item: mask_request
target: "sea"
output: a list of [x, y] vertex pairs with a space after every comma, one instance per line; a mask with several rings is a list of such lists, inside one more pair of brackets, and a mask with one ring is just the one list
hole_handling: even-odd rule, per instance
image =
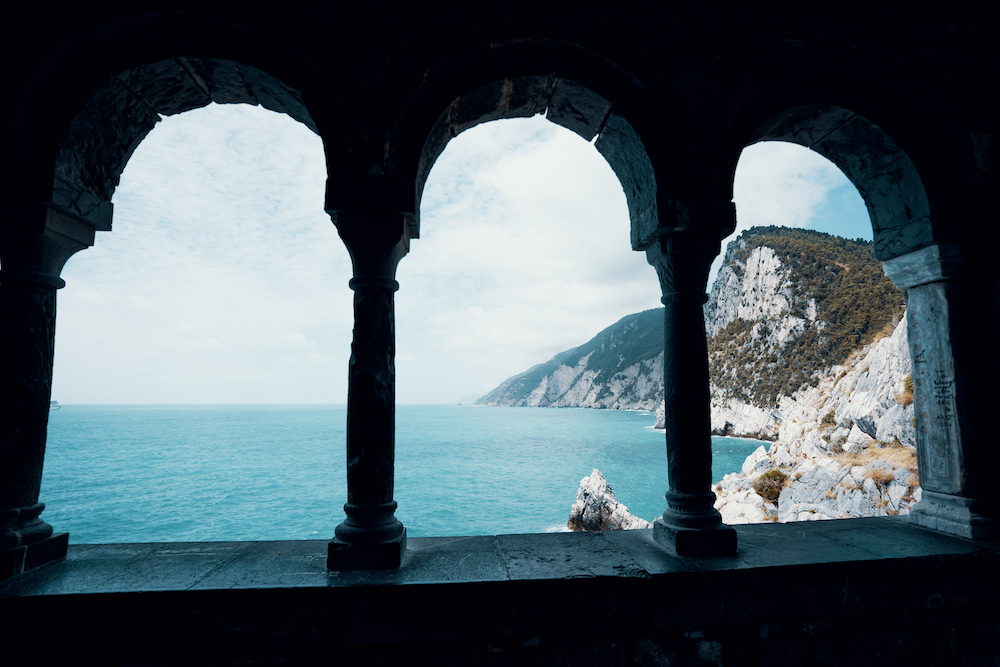
[[[68, 405], [51, 412], [40, 500], [47, 506], [42, 517], [59, 532], [68, 531], [72, 543], [328, 539], [343, 518], [346, 499], [346, 406], [287, 405]], [[436, 405], [398, 405], [396, 419], [395, 513], [411, 537], [562, 532], [582, 478], [599, 468], [618, 498], [635, 515], [651, 521], [663, 512], [668, 485], [664, 433], [653, 428], [654, 414], [636, 411]], [[713, 437], [713, 481], [741, 468], [745, 458], [763, 443], [750, 439]]]

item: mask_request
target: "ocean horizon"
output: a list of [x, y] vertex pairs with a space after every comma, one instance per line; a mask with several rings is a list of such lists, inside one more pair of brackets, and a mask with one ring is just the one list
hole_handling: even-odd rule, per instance
[[[58, 531], [69, 531], [71, 543], [328, 539], [343, 518], [346, 499], [346, 405], [313, 404], [67, 404], [51, 412], [40, 500], [47, 505], [43, 517]], [[396, 513], [412, 537], [552, 532], [564, 529], [581, 479], [599, 468], [619, 499], [634, 514], [651, 521], [665, 509], [664, 492], [668, 489], [664, 434], [654, 429], [655, 416], [650, 412], [564, 408], [509, 408], [443, 404], [398, 404], [396, 414]], [[741, 468], [744, 459], [763, 443], [745, 438], [713, 437], [713, 482]]]

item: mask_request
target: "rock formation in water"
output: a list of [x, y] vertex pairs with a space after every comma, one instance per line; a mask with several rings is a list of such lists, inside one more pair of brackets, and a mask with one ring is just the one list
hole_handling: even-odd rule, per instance
[[582, 479], [567, 524], [570, 531], [584, 531], [593, 532], [605, 530], [640, 529], [649, 528], [652, 524], [631, 514], [626, 506], [617, 501], [611, 488], [600, 471], [595, 468], [590, 475]]

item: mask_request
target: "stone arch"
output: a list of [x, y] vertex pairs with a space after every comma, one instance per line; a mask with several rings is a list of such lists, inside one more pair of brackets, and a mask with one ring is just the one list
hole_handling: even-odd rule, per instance
[[488, 121], [544, 114], [549, 120], [571, 130], [595, 146], [616, 173], [625, 193], [632, 225], [632, 245], [635, 250], [645, 249], [676, 222], [659, 220], [672, 211], [666, 183], [672, 179], [667, 175], [681, 172], [670, 158], [679, 154], [679, 139], [673, 133], [691, 125], [683, 117], [682, 104], [668, 110], [654, 103], [636, 79], [614, 63], [574, 44], [536, 44], [526, 40], [515, 43], [494, 45], [490, 53], [469, 55], [468, 62], [439, 64], [397, 118], [386, 148], [386, 175], [396, 182], [408, 184], [414, 196], [413, 209], [407, 212], [412, 238], [419, 235], [419, 206], [425, 182], [438, 156], [452, 138], [465, 130]]
[[[641, 94], [563, 75], [557, 70], [550, 74], [510, 76], [472, 87], [450, 86], [450, 94], [440, 94], [434, 120], [417, 121], [422, 115], [412, 108], [396, 127], [397, 147], [390, 143], [386, 161], [401, 181], [411, 179], [418, 204], [429, 172], [449, 141], [463, 131], [488, 120], [545, 114], [546, 118], [593, 142], [617, 176], [625, 195], [630, 217], [632, 249], [643, 250], [658, 276], [664, 304], [664, 387], [682, 389], [665, 398], [671, 420], [665, 431], [671, 491], [667, 493], [668, 509], [657, 523], [654, 539], [681, 554], [733, 554], [736, 549], [735, 531], [722, 525], [713, 493], [705, 493], [711, 482], [711, 446], [709, 432], [709, 379], [702, 307], [710, 263], [718, 251], [719, 229], [731, 228], [734, 222], [732, 203], [706, 198], [682, 176], [684, 158], [690, 156], [678, 134], [697, 126], [679, 119], [682, 113], [664, 114], [661, 106], [646, 102]], [[417, 237], [419, 230], [416, 206], [408, 219], [410, 237]], [[608, 99], [615, 90], [623, 97]], [[423, 113], [434, 106], [425, 102]], [[685, 420], [672, 419], [683, 413]]]
[[[960, 238], [961, 214], [970, 204], [961, 200], [963, 192], [975, 207], [980, 178], [973, 177], [982, 166], [975, 153], [977, 136], [970, 141], [948, 141], [957, 129], [941, 122], [938, 132], [928, 132], [928, 123], [880, 102], [878, 94], [868, 92], [857, 107], [880, 112], [869, 117], [843, 107], [817, 104], [790, 106], [757, 125], [740, 146], [768, 140], [789, 141], [810, 148], [833, 162], [853, 183], [864, 200], [872, 224], [875, 252], [888, 278], [907, 293], [907, 328], [914, 393], [916, 445], [922, 497], [909, 514], [909, 522], [973, 539], [997, 535], [996, 508], [985, 500], [992, 492], [975, 470], [990, 468], [995, 455], [981, 448], [970, 427], [966, 432], [956, 425], [970, 412], [981, 412], [982, 393], [970, 390], [974, 363], [962, 357], [971, 349], [983, 349], [986, 331], [977, 318], [970, 327], [967, 294], [975, 291], [975, 272], [982, 263], [971, 261], [987, 244], [953, 243]], [[891, 120], [893, 133], [906, 140], [907, 151], [872, 117], [887, 118], [895, 110], [902, 116]], [[735, 166], [736, 149], [725, 154]]]
[[207, 58], [176, 57], [170, 59], [136, 67], [110, 77], [93, 93], [62, 134], [54, 167], [53, 190], [49, 216], [65, 216], [86, 223], [96, 230], [110, 230], [112, 211], [110, 201], [125, 165], [135, 149], [162, 116], [173, 115], [211, 104], [247, 103], [286, 114], [318, 133], [316, 125], [299, 92], [262, 70], [233, 61]]
[[867, 118], [848, 109], [830, 105], [806, 104], [784, 110], [759, 125], [744, 145], [767, 141], [785, 141], [805, 146], [832, 161], [857, 188], [866, 205], [873, 228], [875, 253], [882, 260], [898, 256], [928, 245], [934, 241], [928, 198], [923, 182], [910, 158], [882, 128]]
[[625, 193], [632, 225], [633, 247], [638, 251], [650, 243], [646, 239], [659, 225], [657, 211], [657, 179], [652, 162], [638, 133], [625, 117], [616, 110], [613, 103], [580, 83], [551, 74], [544, 77], [514, 77], [491, 83], [454, 99], [431, 127], [416, 166], [416, 201], [419, 206], [424, 184], [434, 163], [451, 139], [466, 130], [482, 123], [505, 118], [528, 117], [543, 113], [547, 119], [572, 131], [588, 142], [592, 142], [617, 175]]
[[[7, 107], [4, 147], [11, 162], [20, 165], [8, 181], [18, 195], [13, 222], [0, 229], [0, 255], [8, 268], [29, 263], [49, 265], [48, 273], [59, 273], [61, 261], [49, 258], [25, 260], [26, 247], [65, 245], [56, 254], [70, 254], [93, 243], [94, 231], [109, 229], [111, 217], [110, 198], [124, 163], [160, 115], [175, 114], [213, 102], [258, 104], [303, 122], [323, 138], [328, 162], [340, 163], [349, 152], [343, 99], [357, 97], [356, 78], [347, 68], [323, 67], [306, 53], [308, 45], [327, 35], [313, 22], [297, 41], [284, 39], [274, 32], [275, 19], [287, 11], [276, 7], [239, 20], [210, 8], [94, 14], [69, 5], [56, 12], [67, 29], [39, 40], [45, 57], [15, 71], [13, 79], [21, 84]], [[324, 47], [327, 53], [336, 54], [338, 47], [332, 43]], [[336, 134], [323, 132], [323, 128], [336, 128]]]

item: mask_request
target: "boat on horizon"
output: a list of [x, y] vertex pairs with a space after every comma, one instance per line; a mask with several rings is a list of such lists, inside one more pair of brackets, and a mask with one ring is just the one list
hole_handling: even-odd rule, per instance
[[49, 410], [52, 411], [61, 409], [61, 405], [58, 401], [52, 400], [50, 403]]

